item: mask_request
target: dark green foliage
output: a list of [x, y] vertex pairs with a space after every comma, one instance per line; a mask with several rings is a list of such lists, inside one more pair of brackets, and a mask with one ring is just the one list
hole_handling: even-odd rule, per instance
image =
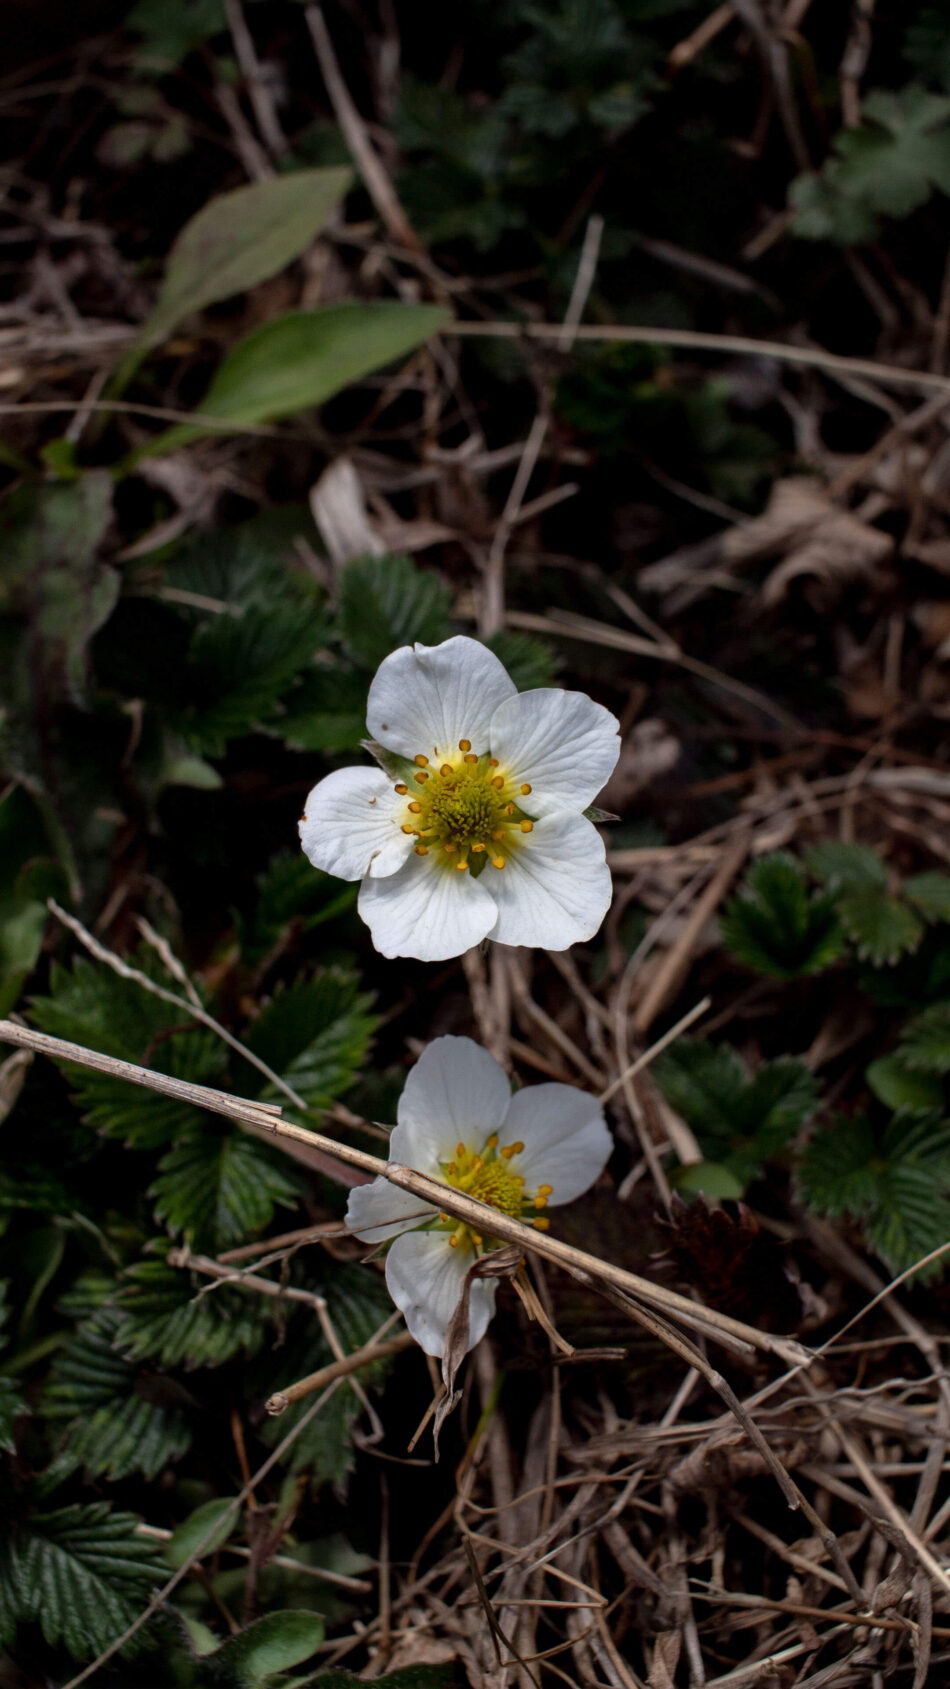
[[[834, 1217], [849, 1215], [862, 1222], [869, 1242], [894, 1271], [903, 1271], [950, 1238], [950, 1124], [936, 1112], [901, 1110], [880, 1134], [863, 1115], [838, 1117], [816, 1131], [801, 1165], [800, 1176], [804, 1198], [816, 1211]], [[943, 1270], [941, 1262], [921, 1271], [921, 1278]]]
[[743, 1189], [760, 1172], [765, 1162], [781, 1154], [796, 1131], [809, 1120], [818, 1103], [818, 1088], [814, 1077], [802, 1063], [789, 1057], [765, 1064], [751, 1077], [736, 1050], [699, 1039], [681, 1039], [655, 1060], [654, 1073], [667, 1099], [694, 1130], [705, 1156], [728, 1171]]
[[937, 872], [929, 872], [912, 876], [903, 882], [902, 890], [904, 897], [908, 899], [928, 922], [950, 922], [950, 875]]
[[874, 239], [883, 217], [905, 217], [925, 203], [934, 190], [950, 193], [950, 99], [911, 85], [899, 92], [875, 90], [863, 100], [861, 126], [842, 129], [836, 137], [833, 157], [824, 166], [820, 174], [800, 176], [792, 185], [789, 195], [795, 233], [809, 239], [832, 239], [845, 245]]
[[130, 1513], [114, 1511], [104, 1502], [33, 1513], [27, 1526], [15, 1531], [4, 1549], [0, 1572], [15, 1619], [38, 1623], [48, 1644], [65, 1646], [78, 1661], [88, 1659], [102, 1651], [135, 1618], [163, 1576], [162, 1560], [153, 1543], [136, 1534], [138, 1521]]
[[790, 856], [782, 853], [760, 859], [748, 872], [742, 891], [728, 906], [721, 920], [723, 941], [736, 958], [755, 971], [773, 978], [792, 979], [821, 972], [839, 958], [844, 947], [844, 937], [837, 917], [834, 898], [831, 894], [811, 895], [800, 867]]
[[869, 846], [832, 839], [827, 839], [809, 849], [804, 858], [806, 869], [815, 877], [833, 889], [853, 892], [887, 887], [887, 870], [879, 854]]
[[[366, 1057], [376, 1019], [369, 1013], [370, 997], [359, 991], [357, 974], [346, 968], [327, 969], [305, 983], [300, 983], [276, 994], [245, 1034], [246, 1047], [291, 1084], [313, 1110], [321, 1110], [352, 1083]], [[270, 1099], [278, 1098], [277, 1089], [256, 1074], [253, 1090]]]
[[520, 692], [554, 685], [558, 665], [555, 653], [547, 644], [531, 635], [504, 630], [494, 635], [485, 642], [503, 664]]
[[208, 1120], [181, 1134], [159, 1163], [159, 1172], [151, 1188], [157, 1219], [198, 1249], [227, 1249], [263, 1230], [272, 1220], [276, 1205], [291, 1207], [303, 1188], [301, 1176], [291, 1171], [287, 1159], [234, 1126]]
[[946, 91], [950, 91], [950, 19], [942, 5], [926, 5], [920, 8], [916, 18], [908, 27], [905, 40], [904, 59], [923, 81], [936, 83]]
[[451, 634], [449, 615], [451, 596], [435, 575], [418, 570], [407, 556], [388, 554], [354, 560], [342, 569], [339, 591], [339, 631], [346, 647], [362, 666], [373, 671], [396, 647], [417, 642], [433, 646]]
[[933, 1004], [907, 1023], [901, 1034], [900, 1047], [901, 1057], [906, 1066], [915, 1072], [942, 1076], [950, 1072], [950, 1002]]
[[170, 1267], [160, 1258], [147, 1258], [129, 1267], [120, 1283], [115, 1299], [120, 1318], [115, 1332], [118, 1347], [135, 1360], [153, 1360], [167, 1367], [218, 1367], [241, 1353], [251, 1354], [261, 1345], [266, 1335], [265, 1314], [258, 1299], [248, 1293], [224, 1286], [203, 1297], [198, 1292], [207, 1284], [186, 1271]]
[[55, 1359], [43, 1400], [43, 1414], [57, 1428], [60, 1450], [59, 1470], [63, 1471], [63, 1455], [85, 1471], [116, 1481], [136, 1471], [155, 1479], [190, 1448], [191, 1436], [184, 1411], [172, 1401], [175, 1393], [170, 1381], [138, 1372], [120, 1353], [115, 1340], [121, 1317], [115, 1309], [102, 1309], [79, 1327]]
[[[28, 1411], [26, 1403], [20, 1392], [14, 1379], [0, 1375], [0, 1453], [11, 1453], [15, 1450], [14, 1429], [17, 1419]], [[0, 1280], [0, 1351], [6, 1343], [4, 1331], [8, 1316], [8, 1285]], [[2, 1635], [2, 1620], [0, 1620], [0, 1635]]]
[[[454, 1679], [453, 1668], [447, 1665], [421, 1665], [401, 1668], [373, 1680], [383, 1689], [450, 1689]], [[332, 1669], [320, 1674], [318, 1681], [328, 1689], [356, 1689], [363, 1680], [351, 1672], [340, 1669]]]
[[267, 608], [251, 605], [238, 616], [222, 612], [197, 629], [190, 648], [188, 670], [182, 683], [189, 701], [173, 718], [173, 725], [190, 744], [211, 755], [220, 755], [230, 739], [249, 733], [265, 722], [297, 676], [309, 665], [325, 638], [322, 620], [292, 604], [279, 603]]
[[878, 887], [870, 886], [843, 893], [837, 900], [838, 915], [859, 956], [878, 966], [895, 962], [902, 954], [914, 951], [923, 936], [924, 925], [912, 909], [899, 899], [886, 896]]
[[270, 958], [277, 959], [280, 951], [292, 938], [330, 921], [351, 907], [356, 898], [356, 888], [314, 868], [300, 850], [276, 853], [258, 881], [258, 895], [252, 917], [237, 921], [243, 957], [250, 964], [263, 964]]

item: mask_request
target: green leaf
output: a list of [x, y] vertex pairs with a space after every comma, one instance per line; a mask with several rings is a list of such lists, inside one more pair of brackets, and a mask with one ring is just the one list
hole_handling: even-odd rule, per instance
[[[14, 1425], [17, 1419], [29, 1410], [14, 1381], [7, 1377], [0, 1376], [0, 1453], [15, 1453]], [[6, 1281], [0, 1281], [0, 1350], [6, 1345], [2, 1334], [8, 1317], [7, 1301], [8, 1287]], [[0, 1619], [0, 1639], [3, 1634], [3, 1625]]]
[[550, 687], [555, 683], [558, 665], [557, 655], [547, 643], [528, 634], [503, 630], [484, 641], [500, 660], [519, 691]]
[[137, 0], [125, 19], [127, 27], [144, 35], [143, 53], [159, 61], [163, 68], [179, 64], [190, 52], [227, 28], [227, 18], [223, 0], [176, 0], [175, 6], [170, 7], [166, 0]]
[[836, 1217], [848, 1214], [859, 1216], [873, 1201], [876, 1193], [876, 1179], [872, 1165], [876, 1152], [875, 1135], [865, 1115], [839, 1116], [816, 1131], [805, 1152], [799, 1174], [803, 1194], [807, 1203], [818, 1213]]
[[151, 1188], [157, 1219], [164, 1221], [172, 1232], [183, 1235], [192, 1246], [226, 1249], [246, 1241], [272, 1221], [275, 1205], [292, 1206], [303, 1190], [300, 1176], [268, 1146], [238, 1129], [209, 1121], [186, 1130], [159, 1163], [159, 1172]]
[[247, 291], [282, 270], [309, 246], [352, 183], [352, 172], [343, 167], [300, 171], [247, 184], [215, 197], [186, 224], [171, 248], [156, 305], [137, 339], [142, 352], [165, 340], [183, 319], [233, 295]]
[[838, 914], [845, 929], [857, 948], [858, 956], [878, 966], [895, 962], [902, 954], [915, 950], [924, 934], [924, 924], [907, 905], [895, 898], [888, 897], [876, 886], [844, 892], [837, 900]]
[[736, 958], [755, 971], [773, 978], [793, 979], [821, 972], [840, 956], [845, 941], [835, 911], [835, 899], [829, 894], [809, 897], [804, 875], [796, 862], [784, 852], [758, 860], [749, 871], [740, 894], [733, 899], [720, 919], [723, 941]]
[[374, 672], [385, 657], [398, 647], [417, 641], [431, 646], [449, 638], [451, 594], [434, 573], [417, 568], [408, 557], [396, 554], [352, 560], [342, 570], [339, 588], [339, 617], [341, 637], [355, 658]]
[[229, 740], [251, 732], [266, 719], [300, 672], [307, 668], [326, 637], [322, 618], [291, 603], [278, 603], [269, 608], [250, 606], [240, 615], [220, 614], [201, 626], [192, 639], [182, 686], [188, 702], [172, 717], [177, 731], [193, 746], [211, 755], [222, 754]]
[[847, 891], [885, 887], [887, 883], [887, 869], [877, 852], [868, 846], [836, 840], [825, 840], [810, 849], [805, 856], [805, 866], [810, 873], [834, 889]]
[[935, 189], [950, 193], [950, 100], [913, 84], [898, 92], [872, 90], [863, 101], [861, 126], [841, 129], [834, 142], [834, 156], [826, 162], [820, 175], [802, 175], [792, 183], [789, 194], [793, 232], [807, 239], [832, 239], [844, 244], [874, 238], [882, 216], [905, 217], [925, 203]]
[[302, 852], [298, 851], [279, 852], [271, 858], [267, 868], [258, 881], [258, 898], [250, 919], [237, 918], [243, 959], [252, 963], [265, 958], [278, 945], [283, 945], [293, 933], [310, 931], [350, 909], [355, 902], [356, 887], [343, 885], [333, 876], [314, 869]]
[[939, 1108], [943, 1100], [943, 1089], [937, 1078], [910, 1070], [902, 1057], [897, 1053], [872, 1061], [866, 1070], [865, 1078], [875, 1096], [893, 1111], [904, 1108], [919, 1109]]
[[325, 1633], [324, 1621], [319, 1614], [304, 1611], [284, 1610], [269, 1613], [236, 1635], [229, 1637], [209, 1658], [215, 1680], [240, 1689], [254, 1689], [278, 1673], [286, 1671], [310, 1658], [323, 1641]]
[[41, 1407], [46, 1420], [54, 1424], [66, 1422], [59, 1453], [89, 1473], [117, 1481], [139, 1471], [151, 1480], [159, 1476], [189, 1449], [192, 1437], [183, 1410], [170, 1399], [174, 1394], [168, 1381], [142, 1375], [115, 1347], [120, 1315], [115, 1309], [105, 1307], [81, 1324], [54, 1360]]
[[907, 879], [903, 882], [902, 893], [920, 912], [927, 922], [950, 922], [950, 876], [937, 872], [926, 872]]
[[44, 903], [19, 899], [12, 895], [0, 903], [0, 1018], [7, 1015], [16, 1002], [25, 983], [39, 956], [49, 914]]
[[201, 1549], [201, 1558], [205, 1558], [218, 1550], [231, 1536], [241, 1521], [241, 1508], [233, 1506], [233, 1497], [217, 1497], [199, 1506], [175, 1530], [165, 1546], [165, 1556], [169, 1565], [176, 1570], [193, 1559], [197, 1551], [208, 1537], [207, 1545]]
[[942, 1076], [950, 1072], [950, 1003], [944, 1002], [932, 1005], [908, 1022], [901, 1033], [899, 1051], [902, 1061], [913, 1071]]
[[[340, 968], [325, 970], [311, 980], [278, 992], [246, 1032], [245, 1045], [290, 1083], [314, 1110], [323, 1109], [353, 1083], [365, 1061], [376, 1020], [369, 1012], [370, 998], [359, 992], [356, 973]], [[252, 1090], [271, 1100], [279, 1094], [270, 1083], [260, 1090], [260, 1073], [247, 1077]]]
[[72, 1505], [47, 1514], [34, 1513], [12, 1551], [11, 1579], [22, 1619], [38, 1622], [47, 1644], [64, 1646], [76, 1659], [83, 1660], [98, 1654], [133, 1621], [162, 1577], [163, 1566], [154, 1544], [136, 1534], [137, 1519], [127, 1512], [113, 1512], [107, 1504], [100, 1502], [82, 1506]]
[[744, 1195], [746, 1186], [729, 1167], [714, 1161], [704, 1160], [680, 1166], [671, 1181], [678, 1193], [690, 1195], [701, 1195], [713, 1201], [738, 1200]]
[[752, 1078], [736, 1052], [727, 1046], [683, 1038], [656, 1059], [653, 1072], [669, 1102], [693, 1128], [705, 1156], [724, 1167], [744, 1188], [766, 1161], [780, 1154], [794, 1132], [810, 1118], [818, 1103], [818, 1089], [813, 1074], [799, 1061], [787, 1057], [762, 1065]]
[[135, 455], [139, 458], [164, 454], [208, 433], [233, 432], [316, 408], [343, 389], [403, 357], [444, 328], [452, 318], [444, 308], [387, 302], [376, 304], [347, 303], [312, 311], [292, 312], [268, 322], [236, 345], [225, 357], [198, 408], [203, 418], [217, 418], [225, 426], [220, 430], [198, 422], [178, 425], [155, 439]]
[[115, 1338], [120, 1348], [136, 1359], [154, 1359], [166, 1367], [220, 1366], [243, 1351], [247, 1356], [255, 1352], [264, 1340], [267, 1331], [266, 1314], [254, 1297], [226, 1286], [204, 1297], [198, 1294], [203, 1281], [183, 1270], [171, 1268], [161, 1259], [144, 1259], [128, 1269], [115, 1301], [121, 1317]]
[[903, 56], [924, 82], [937, 81], [946, 91], [950, 91], [950, 19], [943, 5], [922, 6], [908, 24]]
[[294, 749], [332, 754], [358, 750], [365, 735], [367, 688], [365, 673], [348, 664], [321, 661], [304, 675], [284, 699], [280, 715], [274, 718], [273, 729]]
[[[897, 1272], [905, 1269], [950, 1238], [950, 1201], [947, 1194], [950, 1177], [950, 1124], [936, 1110], [927, 1112], [903, 1110], [895, 1115], [878, 1141], [866, 1117], [840, 1118], [815, 1134], [804, 1159], [800, 1176], [804, 1197], [817, 1211], [833, 1216], [847, 1214], [863, 1221], [869, 1243]], [[925, 1273], [943, 1271], [939, 1262]]]

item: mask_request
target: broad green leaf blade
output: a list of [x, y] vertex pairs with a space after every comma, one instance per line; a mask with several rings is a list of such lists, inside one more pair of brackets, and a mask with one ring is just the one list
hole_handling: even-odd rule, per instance
[[[364, 1063], [376, 1020], [369, 1012], [370, 998], [359, 991], [357, 974], [342, 968], [324, 970], [310, 981], [298, 983], [275, 995], [246, 1033], [246, 1047], [292, 1084], [311, 1109], [323, 1109], [354, 1081]], [[258, 1070], [241, 1079], [242, 1095], [260, 1094], [269, 1099], [277, 1096], [277, 1090], [269, 1083], [262, 1089]]]
[[284, 1610], [268, 1614], [222, 1644], [213, 1655], [215, 1678], [236, 1689], [253, 1689], [273, 1676], [307, 1660], [321, 1644], [325, 1633], [324, 1622], [319, 1614], [304, 1611]]
[[13, 1580], [23, 1618], [39, 1622], [46, 1641], [52, 1645], [63, 1644], [76, 1659], [88, 1659], [109, 1645], [128, 1625], [145, 1604], [153, 1586], [161, 1582], [164, 1567], [153, 1543], [137, 1535], [137, 1519], [129, 1513], [113, 1512], [107, 1504], [100, 1502], [83, 1506], [68, 1506], [48, 1514], [34, 1514], [13, 1552]]
[[932, 1005], [908, 1022], [901, 1035], [900, 1054], [903, 1061], [912, 1071], [940, 1076], [950, 1073], [950, 1001]]
[[308, 247], [350, 186], [353, 174], [345, 167], [305, 170], [240, 187], [214, 198], [186, 224], [171, 249], [156, 306], [140, 333], [137, 350], [146, 351], [163, 341], [183, 319], [218, 301], [248, 290], [282, 270]]
[[164, 1260], [151, 1258], [138, 1262], [128, 1270], [116, 1300], [121, 1317], [116, 1341], [135, 1359], [151, 1358], [166, 1367], [220, 1366], [242, 1351], [247, 1356], [258, 1349], [267, 1334], [266, 1313], [258, 1299], [225, 1286], [210, 1296], [198, 1297], [199, 1284], [195, 1275], [168, 1266]]
[[902, 889], [903, 894], [928, 922], [950, 922], [950, 875], [932, 871], [919, 874], [904, 881]]
[[451, 631], [449, 617], [451, 594], [432, 572], [418, 569], [407, 556], [388, 554], [381, 556], [356, 559], [344, 566], [340, 581], [339, 611], [341, 632], [346, 645], [361, 664], [373, 671], [397, 647], [418, 641], [431, 646], [448, 638]]
[[737, 1200], [744, 1196], [745, 1185], [728, 1167], [721, 1163], [706, 1160], [684, 1165], [678, 1170], [673, 1181], [676, 1191], [689, 1196], [701, 1195], [712, 1201]]
[[885, 887], [887, 883], [887, 870], [879, 854], [869, 846], [830, 839], [817, 844], [806, 853], [805, 864], [810, 873], [835, 889], [855, 890], [867, 887]]
[[156, 1217], [198, 1248], [225, 1249], [241, 1243], [271, 1223], [275, 1205], [292, 1206], [301, 1191], [301, 1179], [269, 1147], [236, 1128], [219, 1130], [210, 1121], [186, 1130], [159, 1162], [159, 1173], [152, 1186]]
[[240, 1521], [240, 1508], [232, 1507], [233, 1497], [218, 1497], [201, 1505], [178, 1526], [165, 1546], [165, 1557], [175, 1571], [192, 1559], [199, 1550], [201, 1559], [215, 1552], [233, 1533]]
[[817, 1212], [834, 1218], [846, 1214], [860, 1216], [874, 1200], [876, 1188], [874, 1165], [876, 1150], [874, 1133], [865, 1115], [839, 1116], [816, 1131], [807, 1148], [800, 1171], [800, 1180], [805, 1200]]
[[55, 1358], [41, 1406], [45, 1418], [60, 1428], [59, 1459], [115, 1482], [137, 1471], [154, 1480], [189, 1449], [192, 1435], [180, 1404], [180, 1392], [172, 1381], [138, 1376], [136, 1367], [122, 1356], [115, 1344], [120, 1315], [114, 1308], [103, 1308], [81, 1324]]
[[893, 963], [904, 953], [916, 949], [924, 933], [923, 922], [909, 906], [895, 898], [887, 897], [877, 886], [867, 886], [846, 892], [838, 898], [837, 907], [842, 924], [855, 945], [859, 956], [877, 965]]
[[[402, 358], [447, 325], [451, 314], [442, 307], [387, 302], [376, 304], [349, 303], [312, 311], [291, 312], [266, 324], [247, 337], [226, 356], [198, 408], [201, 416], [220, 419], [224, 433], [280, 419], [318, 406], [354, 382]], [[161, 455], [191, 440], [219, 430], [200, 422], [179, 425], [149, 443], [136, 457]]]
[[940, 1108], [943, 1100], [943, 1089], [938, 1078], [929, 1074], [912, 1071], [901, 1056], [895, 1053], [873, 1061], [866, 1070], [866, 1080], [874, 1095], [888, 1107], [895, 1110], [903, 1108]]
[[845, 944], [831, 894], [809, 898], [805, 879], [798, 862], [783, 852], [756, 861], [749, 871], [740, 894], [734, 897], [724, 912], [720, 923], [724, 943], [741, 962], [765, 976], [791, 980], [822, 971], [838, 958]]

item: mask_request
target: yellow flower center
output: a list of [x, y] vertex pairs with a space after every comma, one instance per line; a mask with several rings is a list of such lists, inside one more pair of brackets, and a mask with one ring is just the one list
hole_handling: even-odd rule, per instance
[[[512, 1168], [511, 1162], [524, 1151], [524, 1142], [516, 1141], [499, 1149], [499, 1135], [495, 1133], [489, 1136], [479, 1153], [459, 1142], [454, 1158], [440, 1169], [447, 1184], [515, 1219], [523, 1219], [525, 1208], [544, 1209], [554, 1187], [548, 1184], [539, 1185], [534, 1195], [527, 1192], [525, 1178]], [[442, 1227], [451, 1231], [449, 1242], [453, 1247], [472, 1248], [479, 1253], [485, 1238], [470, 1226], [442, 1214], [440, 1220]], [[549, 1223], [544, 1217], [532, 1219], [530, 1223], [537, 1229], [546, 1230]]]
[[408, 799], [403, 831], [417, 836], [416, 855], [437, 851], [444, 865], [463, 872], [470, 867], [477, 875], [487, 863], [500, 870], [523, 835], [531, 832], [535, 823], [521, 805], [532, 789], [528, 783], [517, 784], [501, 767], [497, 758], [472, 752], [470, 740], [460, 739], [457, 750], [445, 761], [433, 762], [422, 752], [414, 758], [415, 768], [409, 780], [396, 784], [396, 791]]

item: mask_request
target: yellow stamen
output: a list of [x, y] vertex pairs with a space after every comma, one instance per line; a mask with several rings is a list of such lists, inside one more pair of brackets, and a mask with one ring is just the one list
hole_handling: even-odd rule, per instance
[[458, 748], [465, 753], [471, 751], [471, 742], [467, 739], [461, 739], [458, 743]]
[[424, 753], [419, 753], [414, 757], [414, 761], [419, 768], [426, 768], [429, 763], [429, 759]]
[[520, 830], [524, 835], [533, 831], [534, 823], [532, 820], [526, 819], [520, 822]]
[[444, 777], [450, 776], [454, 772], [452, 766], [446, 762], [445, 764], [441, 765], [439, 772]]
[[500, 870], [504, 868], [505, 864], [505, 858], [502, 856], [498, 856], [491, 859], [493, 867]]
[[446, 843], [443, 847], [446, 854], [451, 854], [457, 851], [458, 847], [455, 843], [450, 841]]
[[548, 1197], [539, 1193], [534, 1200], [534, 1207], [537, 1209], [542, 1209], [547, 1205]]
[[407, 795], [408, 791], [408, 786], [405, 784], [400, 782], [395, 785], [395, 790], [398, 795]]
[[499, 828], [493, 831], [491, 836], [494, 841], [500, 841], [506, 837], [506, 828]]
[[416, 830], [410, 824], [402, 824], [401, 831], [407, 835], [414, 835]]
[[531, 793], [532, 789], [531, 785], [527, 783], [522, 783], [520, 789], [522, 795], [527, 795]]
[[550, 1220], [545, 1217], [543, 1218], [539, 1217], [530, 1221], [533, 1228], [542, 1231], [547, 1231], [550, 1226]]
[[421, 813], [422, 809], [422, 804], [417, 800], [412, 800], [408, 806], [410, 812], [416, 814]]
[[489, 765], [493, 767], [499, 767], [499, 759], [490, 756], [489, 761]]
[[499, 1153], [503, 1158], [508, 1159], [517, 1154], [522, 1153], [525, 1147], [523, 1141], [518, 1140], [511, 1144], [500, 1149]]
[[466, 1155], [466, 1149], [464, 1143], [457, 1143], [456, 1153], [456, 1157], [460, 1160], [464, 1159]]
[[464, 757], [464, 762], [469, 765], [476, 764], [479, 760], [477, 756], [474, 752], [469, 752]]
[[485, 844], [477, 841], [470, 846], [473, 853], [483, 853], [486, 848]]
[[429, 777], [428, 773], [424, 772], [418, 772], [413, 777], [415, 782], [421, 785], [425, 784]]
[[511, 1177], [515, 1184], [520, 1187], [524, 1187], [526, 1180], [524, 1176], [512, 1174]]
[[499, 1137], [498, 1133], [493, 1133], [486, 1139], [485, 1148], [488, 1149], [494, 1149], [498, 1147]]
[[549, 1184], [540, 1184], [538, 1187], [538, 1195], [547, 1198], [553, 1194], [553, 1186]]
[[514, 803], [508, 803], [505, 807], [505, 815], [510, 818], [514, 816]]
[[419, 856], [426, 856], [429, 852], [429, 847], [421, 844], [414, 847], [414, 853]]
[[469, 866], [467, 858], [466, 860], [461, 860], [455, 864], [455, 869], [460, 872], [467, 871]]
[[500, 776], [494, 776], [491, 781], [492, 786], [499, 790], [503, 789], [505, 782], [503, 777], [499, 775]]

